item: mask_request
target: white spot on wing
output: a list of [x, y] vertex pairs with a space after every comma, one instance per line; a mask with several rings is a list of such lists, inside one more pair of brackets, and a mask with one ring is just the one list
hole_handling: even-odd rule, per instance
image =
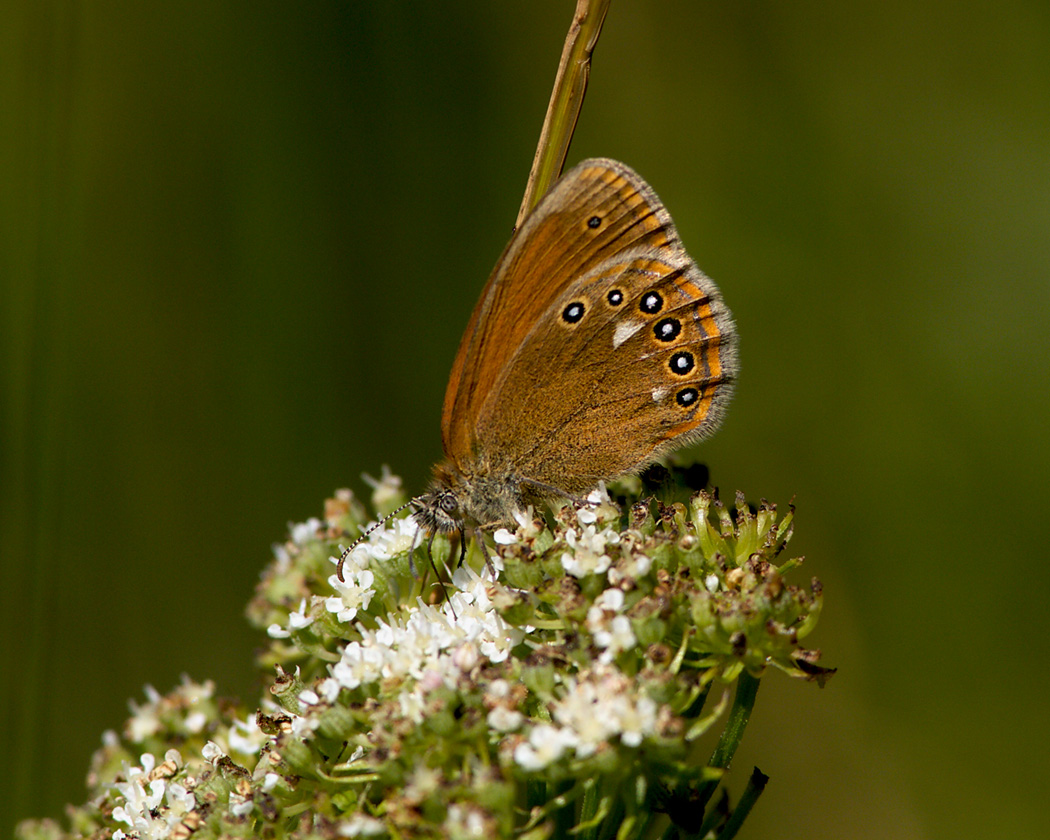
[[631, 320], [619, 323], [614, 330], [613, 341], [613, 347], [617, 348], [644, 326], [644, 322], [640, 321]]
[[667, 396], [668, 392], [668, 388], [657, 388], [652, 391], [652, 397], [655, 402], [660, 402]]

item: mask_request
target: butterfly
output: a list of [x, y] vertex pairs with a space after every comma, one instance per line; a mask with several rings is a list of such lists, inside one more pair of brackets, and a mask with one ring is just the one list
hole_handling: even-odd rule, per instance
[[436, 465], [430, 489], [409, 503], [421, 528], [430, 535], [488, 528], [511, 521], [513, 513], [554, 498], [578, 498], [601, 482], [637, 471], [671, 451], [707, 437], [718, 427], [732, 394], [738, 371], [737, 336], [732, 318], [715, 283], [700, 271], [683, 247], [670, 216], [651, 187], [626, 164], [601, 158], [584, 160], [558, 180], [522, 223], [499, 259], [466, 328], [454, 362], [443, 405], [441, 430], [445, 459]]

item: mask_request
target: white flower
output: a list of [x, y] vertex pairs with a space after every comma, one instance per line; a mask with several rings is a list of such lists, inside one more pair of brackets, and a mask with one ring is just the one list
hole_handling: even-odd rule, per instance
[[258, 726], [256, 715], [250, 713], [245, 720], [234, 719], [233, 725], [228, 734], [229, 745], [231, 749], [242, 754], [251, 755], [258, 754], [263, 745], [267, 742], [267, 737]]
[[593, 603], [594, 607], [607, 612], [618, 613], [623, 610], [625, 602], [625, 594], [621, 589], [610, 587], [601, 592]]
[[513, 531], [506, 528], [501, 528], [495, 531], [493, 537], [495, 542], [499, 545], [513, 545], [535, 538], [541, 530], [537, 527], [532, 507], [528, 506], [524, 511], [514, 511], [512, 515], [518, 527]]
[[644, 736], [656, 734], [657, 704], [651, 698], [643, 696], [638, 698], [633, 704], [629, 703], [623, 704], [620, 711], [621, 741], [628, 746], [637, 747], [642, 741]]
[[290, 525], [290, 532], [292, 540], [296, 545], [302, 545], [311, 540], [316, 538], [317, 533], [323, 526], [321, 520], [315, 517], [313, 517], [302, 523], [295, 523]]
[[399, 502], [402, 497], [402, 481], [400, 477], [393, 474], [389, 466], [384, 464], [381, 469], [381, 476], [378, 480], [366, 473], [362, 474], [362, 479], [373, 488], [372, 499], [372, 505], [376, 508], [386, 507], [393, 503]]
[[405, 691], [398, 696], [399, 706], [401, 714], [404, 718], [420, 725], [424, 721], [425, 701], [425, 697], [423, 692], [419, 690]]
[[453, 803], [448, 808], [444, 826], [445, 836], [456, 838], [485, 838], [491, 835], [491, 829], [487, 826], [484, 813], [476, 806], [472, 806], [462, 803]]
[[580, 524], [584, 526], [592, 525], [601, 521], [613, 521], [619, 518], [620, 513], [618, 509], [612, 502], [604, 483], [601, 483], [598, 488], [590, 492], [586, 498], [586, 503], [577, 510], [577, 518]]
[[531, 771], [541, 770], [560, 758], [566, 749], [576, 746], [577, 740], [572, 731], [547, 724], [539, 724], [533, 728], [529, 735], [528, 741], [518, 744], [514, 752], [514, 759], [523, 769]]
[[231, 813], [235, 816], [242, 817], [250, 813], [254, 807], [254, 803], [251, 797], [231, 791], [229, 795], [229, 804]]
[[518, 526], [518, 533], [522, 539], [532, 539], [539, 535], [542, 529], [542, 523], [538, 523], [533, 508], [530, 504], [523, 510], [514, 511], [512, 515]]
[[340, 622], [351, 622], [357, 615], [358, 611], [367, 609], [375, 593], [373, 572], [367, 569], [350, 571], [349, 573], [344, 569], [345, 580], [341, 580], [334, 574], [328, 578], [328, 583], [339, 594], [325, 599], [325, 607], [328, 612], [335, 613]]
[[599, 661], [605, 663], [611, 662], [619, 652], [632, 648], [637, 642], [629, 619], [623, 615], [617, 615], [612, 620], [608, 629], [599, 630], [594, 633], [594, 640], [597, 647], [605, 649]]
[[285, 574], [291, 566], [291, 556], [286, 548], [284, 544], [277, 543], [272, 545], [271, 549], [275, 559], [274, 570], [278, 576]]
[[581, 507], [577, 512], [577, 518], [580, 524], [585, 525], [583, 526], [595, 524], [598, 518], [596, 513], [588, 507]]
[[161, 730], [161, 724], [158, 711], [158, 707], [161, 701], [161, 696], [152, 686], [147, 684], [143, 689], [149, 701], [140, 707], [133, 699], [128, 702], [132, 715], [127, 724], [127, 734], [130, 741], [140, 743]]
[[718, 591], [720, 582], [718, 576], [715, 574], [710, 574], [705, 578], [704, 583], [708, 591], [712, 593]]
[[187, 813], [196, 809], [196, 800], [193, 794], [180, 784], [169, 782], [166, 788], [166, 795], [169, 808], [173, 816], [183, 817]]
[[648, 556], [641, 554], [629, 554], [619, 563], [608, 571], [608, 580], [611, 586], [618, 586], [625, 580], [636, 581], [648, 574], [651, 569], [652, 561]]
[[409, 552], [415, 547], [418, 533], [418, 526], [414, 518], [410, 516], [403, 519], [391, 519], [387, 526], [378, 528], [369, 535], [368, 543], [362, 544], [367, 550], [368, 557], [380, 561], [387, 561], [398, 555]]
[[623, 591], [617, 588], [610, 588], [603, 591], [596, 599], [588, 611], [586, 622], [589, 631], [593, 634], [595, 643], [600, 648], [604, 649], [599, 661], [603, 663], [610, 663], [621, 651], [634, 647], [636, 640], [629, 618], [621, 614], [625, 604], [625, 597]]
[[616, 695], [611, 693], [607, 696], [600, 694], [595, 683], [586, 680], [578, 682], [569, 681], [570, 691], [556, 703], [552, 711], [555, 719], [567, 730], [573, 732], [578, 741], [576, 750], [578, 757], [592, 754], [599, 744], [607, 741], [619, 731], [614, 707]]
[[220, 758], [224, 756], [222, 749], [213, 741], [209, 740], [202, 749], [201, 754], [204, 759], [210, 764], [216, 764]]
[[618, 533], [608, 528], [599, 533], [593, 524], [585, 527], [581, 533], [577, 533], [576, 528], [568, 528], [565, 533], [565, 540], [573, 551], [563, 553], [561, 558], [563, 567], [567, 573], [579, 578], [592, 574], [604, 574], [611, 566], [611, 559], [606, 552], [607, 545], [618, 544], [620, 537]]
[[302, 599], [298, 610], [289, 614], [289, 628], [292, 632], [305, 628], [314, 622], [313, 617], [308, 616], [306, 611], [307, 607], [305, 598]]
[[314, 618], [307, 614], [307, 607], [306, 600], [302, 599], [298, 610], [289, 614], [288, 625], [287, 629], [275, 623], [270, 625], [267, 629], [268, 635], [272, 638], [288, 638], [295, 632], [309, 626], [314, 622]]
[[510, 732], [519, 728], [524, 720], [524, 715], [516, 710], [508, 709], [502, 706], [497, 706], [490, 711], [487, 716], [488, 725], [494, 730], [502, 732]]
[[345, 837], [356, 837], [375, 836], [386, 832], [382, 822], [372, 817], [362, 814], [357, 814], [338, 826], [338, 835]]

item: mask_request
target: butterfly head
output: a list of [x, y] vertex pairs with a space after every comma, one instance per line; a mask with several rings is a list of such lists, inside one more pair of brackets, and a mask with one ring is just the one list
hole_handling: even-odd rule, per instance
[[454, 488], [435, 486], [414, 501], [415, 517], [421, 528], [428, 533], [449, 533], [463, 530], [465, 517], [462, 511], [460, 500]]
[[427, 533], [448, 533], [480, 527], [486, 527], [511, 521], [515, 512], [524, 508], [528, 500], [523, 495], [523, 480], [499, 470], [493, 470], [485, 465], [470, 461], [468, 470], [461, 469], [451, 459], [435, 465], [434, 478], [428, 491], [413, 501], [416, 521]]

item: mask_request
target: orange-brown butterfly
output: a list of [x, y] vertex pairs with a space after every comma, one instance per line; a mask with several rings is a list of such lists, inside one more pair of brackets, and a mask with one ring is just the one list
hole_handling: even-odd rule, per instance
[[650, 186], [628, 166], [610, 159], [584, 160], [555, 183], [514, 234], [491, 275], [462, 338], [446, 392], [442, 417], [442, 439], [446, 459], [437, 465], [430, 490], [410, 502], [423, 529], [431, 535], [503, 524], [528, 505], [559, 497], [577, 498], [600, 482], [637, 471], [667, 452], [710, 435], [720, 422], [738, 374], [737, 340], [733, 321], [716, 285], [699, 270], [682, 246], [670, 216]]

